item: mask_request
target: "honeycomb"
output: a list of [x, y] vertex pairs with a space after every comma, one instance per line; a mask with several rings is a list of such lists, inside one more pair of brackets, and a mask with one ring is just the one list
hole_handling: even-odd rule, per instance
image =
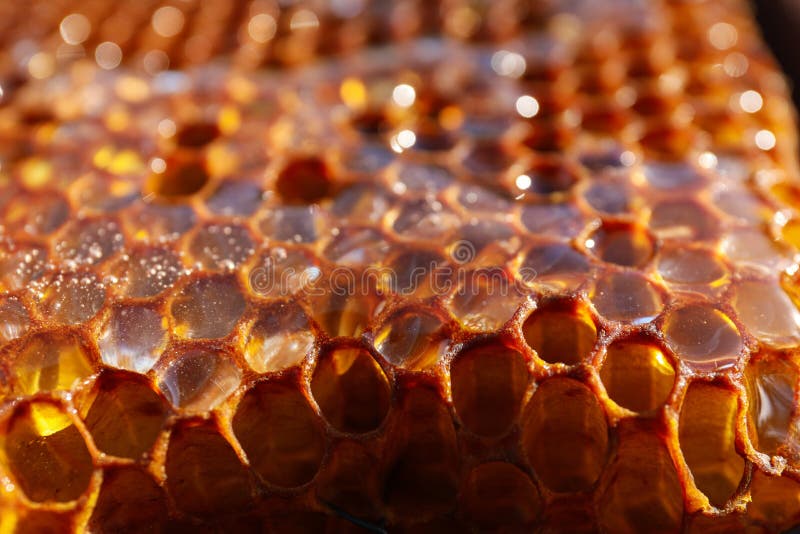
[[395, 2], [204, 2], [37, 0], [0, 6], [0, 532], [608, 532], [781, 532], [800, 523], [800, 255], [800, 202], [795, 115], [785, 81], [765, 49], [745, 1], [592, 0]]

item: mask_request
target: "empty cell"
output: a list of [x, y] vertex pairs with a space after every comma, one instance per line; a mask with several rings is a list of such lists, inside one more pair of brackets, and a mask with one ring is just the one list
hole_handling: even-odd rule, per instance
[[787, 475], [781, 476], [770, 476], [756, 469], [751, 484], [751, 496], [752, 500], [748, 505], [748, 516], [757, 521], [774, 526], [778, 532], [789, 531], [796, 526], [800, 520], [800, 483]]
[[526, 320], [522, 326], [523, 335], [528, 345], [536, 351], [539, 358], [549, 363], [562, 363], [570, 365], [585, 361], [593, 351], [597, 340], [597, 330], [588, 311], [579, 306], [545, 306], [534, 311]]
[[331, 194], [333, 187], [330, 171], [324, 161], [313, 157], [295, 159], [289, 162], [278, 175], [275, 185], [275, 190], [286, 204], [312, 204], [326, 198]]
[[507, 432], [516, 419], [521, 407], [521, 401], [530, 380], [530, 375], [524, 355], [498, 339], [465, 349], [454, 357], [450, 370], [451, 388], [454, 406], [460, 419], [467, 429], [481, 436], [498, 436]]
[[295, 487], [309, 482], [316, 474], [325, 452], [326, 440], [322, 424], [297, 385], [277, 382], [261, 382], [248, 391], [240, 402], [232, 422], [234, 434], [247, 455], [249, 463], [258, 475], [269, 482], [284, 487]]
[[164, 528], [168, 515], [168, 504], [164, 491], [147, 471], [139, 467], [130, 466], [105, 468], [103, 475], [103, 480], [97, 500], [88, 525], [91, 530], [98, 533], [129, 532], [140, 530], [159, 530]]
[[675, 378], [674, 368], [657, 345], [644, 341], [632, 340], [614, 342], [608, 347], [606, 356], [600, 369], [600, 376], [610, 398], [622, 407], [639, 412], [657, 409], [665, 403], [672, 389]]
[[175, 199], [196, 194], [206, 186], [210, 179], [209, 172], [202, 160], [194, 155], [177, 153], [166, 159], [163, 172], [153, 172], [146, 179], [143, 190], [143, 196], [147, 198], [154, 198]]
[[379, 482], [378, 473], [379, 459], [366, 447], [354, 441], [342, 441], [331, 453], [324, 469], [320, 474], [316, 484], [318, 497], [325, 502], [331, 503], [340, 509], [358, 518], [379, 520], [381, 516], [381, 508], [376, 498], [379, 494]]
[[594, 395], [586, 386], [572, 379], [562, 378], [553, 378], [542, 383], [535, 393], [526, 411], [522, 426], [522, 444], [525, 455], [539, 478], [552, 490], [558, 492], [575, 492], [588, 490], [593, 486], [605, 465], [608, 447], [608, 426], [602, 408]]
[[311, 380], [311, 391], [325, 418], [335, 428], [344, 432], [365, 432], [373, 430], [381, 424], [389, 410], [391, 398], [391, 387], [389, 381], [380, 366], [368, 351], [355, 347], [341, 347], [324, 352], [319, 358]]
[[735, 443], [735, 419], [737, 415], [737, 397], [734, 392], [719, 386], [701, 382], [693, 382], [688, 389], [681, 407], [679, 429], [679, 441], [684, 458], [692, 473], [695, 486], [707, 496], [712, 505], [721, 508], [735, 492], [743, 475], [744, 459], [737, 454]]
[[81, 435], [69, 416], [57, 405], [46, 402], [32, 402], [18, 405], [12, 412], [4, 441], [6, 467], [27, 497], [35, 502], [66, 502], [78, 499], [88, 487], [93, 468], [92, 459]]
[[150, 450], [164, 426], [168, 415], [168, 407], [164, 399], [153, 390], [148, 380], [138, 375], [125, 372], [104, 372], [98, 379], [90, 396], [81, 408], [85, 425], [91, 434], [98, 449], [107, 454], [126, 458], [137, 459]]
[[172, 430], [165, 460], [166, 488], [178, 508], [185, 513], [198, 516], [222, 516], [246, 509], [251, 501], [250, 481], [244, 466], [230, 445], [220, 433], [213, 421], [188, 420], [178, 423]]
[[512, 464], [504, 462], [489, 462], [474, 468], [466, 478], [460, 491], [460, 507], [463, 514], [475, 525], [484, 530], [497, 529], [530, 529], [538, 518], [542, 508], [541, 498], [537, 489], [527, 474]]
[[654, 428], [637, 428], [629, 424], [619, 427], [619, 443], [615, 457], [608, 468], [610, 473], [608, 486], [603, 489], [598, 504], [599, 522], [606, 531], [623, 534], [645, 532], [672, 534], [680, 530], [684, 513], [683, 492], [680, 480], [665, 443], [659, 438]]

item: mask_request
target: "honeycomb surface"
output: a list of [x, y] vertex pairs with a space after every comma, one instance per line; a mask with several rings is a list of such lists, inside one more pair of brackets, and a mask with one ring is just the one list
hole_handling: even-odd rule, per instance
[[391, 2], [119, 2], [59, 0], [0, 4], [0, 532], [529, 532], [782, 532], [800, 522], [799, 286], [800, 208], [795, 120], [784, 80], [763, 46], [745, 2], [614, 0]]

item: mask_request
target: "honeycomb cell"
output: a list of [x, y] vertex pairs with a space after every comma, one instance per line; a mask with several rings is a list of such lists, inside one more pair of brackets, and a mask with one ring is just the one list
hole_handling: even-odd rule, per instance
[[402, 517], [431, 518], [451, 509], [454, 505], [459, 477], [460, 460], [457, 439], [451, 416], [439, 393], [426, 386], [420, 385], [404, 392], [397, 408], [393, 413], [388, 432], [394, 437], [383, 457], [385, 464], [382, 477], [382, 498], [392, 516]]
[[680, 247], [662, 250], [659, 256], [658, 265], [658, 272], [666, 281], [672, 284], [696, 287], [703, 286], [717, 286], [723, 283], [727, 273], [724, 264], [710, 250]]
[[3, 218], [9, 229], [23, 232], [32, 236], [45, 236], [53, 233], [67, 221], [70, 213], [69, 204], [60, 196], [49, 194], [37, 194], [35, 195], [19, 195], [11, 200], [6, 210]]
[[379, 481], [377, 469], [378, 459], [365, 447], [356, 442], [350, 441], [343, 441], [331, 453], [325, 469], [319, 476], [317, 493], [320, 499], [333, 505], [341, 510], [345, 510], [352, 516], [376, 522], [380, 520], [380, 505], [377, 499], [379, 492]]
[[[297, 294], [308, 293], [314, 293], [315, 284], [324, 282], [319, 260], [309, 251], [302, 248], [286, 247], [277, 246], [269, 249], [260, 255], [248, 274], [248, 281], [250, 291], [261, 297], [272, 297], [281, 298]], [[321, 293], [325, 293], [324, 288]]]
[[665, 239], [690, 240], [694, 241], [713, 239], [718, 233], [719, 222], [708, 210], [698, 203], [684, 200], [666, 200], [661, 202], [654, 207], [650, 216], [649, 227], [658, 238]]
[[227, 398], [240, 384], [241, 372], [233, 361], [230, 353], [203, 347], [189, 347], [176, 350], [170, 355], [171, 360], [159, 374], [158, 387], [168, 400], [175, 406], [191, 412], [203, 412], [213, 409]]
[[379, 231], [369, 228], [356, 228], [349, 232], [339, 234], [326, 248], [324, 252], [325, 257], [331, 261], [343, 266], [352, 267], [365, 266], [371, 264], [375, 264], [389, 252], [390, 245]]
[[20, 404], [11, 413], [4, 442], [4, 447], [8, 470], [27, 497], [34, 502], [66, 502], [78, 499], [88, 487], [93, 468], [92, 459], [80, 433], [69, 416], [58, 405], [40, 401]]
[[418, 370], [429, 368], [436, 365], [449, 343], [449, 331], [438, 316], [423, 309], [407, 308], [394, 313], [380, 328], [375, 335], [374, 344], [378, 352], [388, 361], [394, 365], [407, 369]]
[[[352, 274], [344, 274], [340, 279], [333, 271], [321, 275], [324, 284], [330, 282], [329, 286], [319, 285], [311, 285], [309, 293], [315, 295], [311, 302], [310, 313], [326, 334], [331, 337], [344, 336], [357, 337], [366, 331], [379, 303], [379, 298], [376, 294], [375, 289], [367, 285], [362, 285], [358, 278], [364, 278], [359, 274], [354, 281]], [[325, 282], [328, 276], [333, 277]]]
[[669, 346], [678, 357], [701, 368], [724, 368], [735, 362], [743, 347], [742, 338], [733, 322], [724, 313], [708, 304], [702, 303], [694, 303], [673, 309], [666, 315], [663, 326], [663, 331]]
[[527, 230], [536, 235], [545, 235], [555, 237], [570, 238], [574, 237], [584, 228], [585, 222], [584, 216], [573, 205], [556, 203], [528, 204], [523, 209], [521, 215], [522, 222]]
[[281, 171], [275, 183], [275, 190], [286, 204], [311, 204], [319, 201], [329, 196], [333, 187], [332, 178], [327, 165], [318, 158], [310, 157], [292, 159]]
[[259, 229], [264, 235], [279, 241], [298, 243], [312, 243], [318, 240], [321, 233], [320, 228], [322, 223], [317, 206], [297, 206], [277, 207], [269, 209], [259, 223]]
[[[498, 329], [512, 317], [524, 298], [519, 292], [513, 279], [502, 269], [489, 267], [460, 273], [459, 277], [463, 280], [457, 288], [451, 299], [450, 308], [454, 315], [464, 327], [478, 331], [490, 332]], [[459, 253], [454, 251], [454, 255]]]
[[387, 262], [391, 274], [387, 283], [383, 283], [382, 289], [403, 297], [415, 296], [421, 298], [435, 294], [438, 290], [437, 277], [437, 272], [441, 272], [445, 267], [445, 261], [440, 254], [429, 251], [412, 249], [403, 252]]
[[597, 330], [587, 310], [569, 303], [557, 303], [542, 307], [533, 312], [522, 325], [522, 333], [527, 344], [536, 351], [538, 357], [549, 363], [563, 363], [569, 365], [576, 364], [586, 360], [593, 350], [597, 340]]
[[194, 233], [188, 245], [188, 251], [193, 262], [201, 268], [208, 270], [230, 271], [250, 257], [254, 252], [255, 243], [247, 229], [239, 225], [217, 225], [213, 224], [201, 228]]
[[756, 470], [753, 477], [751, 493], [752, 499], [748, 506], [748, 514], [755, 520], [767, 525], [773, 524], [777, 525], [778, 530], [791, 529], [797, 525], [800, 520], [800, 483], [785, 476], [781, 477], [771, 476]]
[[609, 346], [600, 371], [600, 377], [610, 398], [620, 406], [638, 412], [642, 412], [657, 409], [666, 402], [675, 381], [675, 370], [658, 346], [650, 340], [618, 340]]
[[124, 245], [124, 237], [117, 222], [112, 219], [99, 218], [91, 219], [77, 220], [68, 224], [60, 233], [55, 246], [56, 255], [64, 262], [68, 264], [85, 265], [99, 264], [121, 250]]
[[607, 225], [599, 228], [590, 235], [584, 243], [587, 248], [603, 261], [627, 267], [636, 267], [640, 268], [647, 264], [653, 256], [655, 247], [653, 238], [643, 229], [627, 225]]
[[235, 280], [231, 277], [223, 276], [215, 276], [196, 279], [188, 284], [177, 294], [172, 302], [171, 310], [174, 321], [173, 332], [179, 336], [192, 339], [209, 338], [222, 338], [229, 334], [245, 310], [246, 303]]
[[128, 306], [113, 306], [109, 318], [98, 339], [98, 344], [102, 361], [108, 365], [141, 373], [146, 373], [155, 363], [165, 347], [167, 339], [166, 324], [166, 319], [161, 316], [157, 310], [146, 306], [132, 305]]
[[165, 461], [166, 487], [176, 506], [183, 512], [196, 516], [211, 516], [222, 517], [244, 509], [251, 503], [251, 490], [249, 476], [231, 446], [219, 432], [213, 420], [205, 421], [189, 419], [176, 424], [171, 433]]
[[175, 137], [175, 140], [179, 146], [191, 148], [200, 148], [210, 143], [220, 135], [220, 131], [216, 124], [209, 122], [193, 122], [184, 125], [179, 129]]
[[258, 208], [262, 201], [263, 193], [257, 184], [248, 181], [240, 180], [227, 180], [220, 183], [210, 195], [206, 203], [210, 211], [216, 214], [226, 216], [232, 216], [247, 217], [253, 214]]
[[404, 162], [400, 166], [397, 172], [397, 184], [401, 186], [406, 194], [418, 194], [422, 195], [430, 193], [436, 194], [447, 188], [455, 179], [452, 173], [447, 167], [422, 163]]
[[173, 241], [193, 227], [196, 222], [197, 217], [192, 207], [184, 204], [158, 203], [145, 203], [140, 209], [129, 214], [123, 221], [137, 240], [155, 243]]
[[115, 289], [123, 296], [133, 298], [146, 298], [155, 296], [173, 286], [183, 273], [184, 269], [178, 254], [167, 248], [138, 248], [126, 253], [110, 270], [116, 278]]
[[606, 462], [608, 447], [608, 426], [602, 408], [593, 393], [581, 383], [569, 378], [552, 378], [542, 383], [535, 393], [524, 415], [522, 426], [522, 444], [524, 453], [539, 478], [550, 489], [557, 492], [578, 492], [587, 490], [592, 487], [600, 475]]
[[104, 372], [98, 379], [90, 396], [85, 402], [81, 410], [86, 427], [92, 435], [95, 444], [100, 451], [110, 455], [126, 458], [137, 459], [151, 449], [162, 429], [168, 415], [166, 402], [151, 387], [149, 381], [138, 375], [125, 372]]
[[258, 317], [251, 328], [246, 342], [244, 355], [246, 360], [252, 369], [260, 373], [277, 372], [299, 364], [314, 350], [315, 338], [310, 329], [308, 318], [300, 307], [295, 304], [280, 302], [260, 310]]
[[28, 395], [43, 391], [67, 390], [78, 380], [88, 377], [94, 372], [91, 358], [78, 336], [68, 332], [52, 331], [50, 332], [39, 332], [27, 338], [14, 359], [12, 374], [15, 382], [14, 389], [20, 393]]
[[628, 423], [619, 428], [619, 444], [614, 458], [608, 468], [610, 484], [604, 488], [598, 503], [598, 512], [600, 525], [608, 532], [629, 533], [647, 532], [671, 533], [680, 531], [684, 512], [682, 487], [668, 450], [657, 436], [655, 429], [646, 427], [639, 429]]
[[481, 436], [493, 437], [506, 433], [515, 421], [520, 410], [522, 399], [530, 381], [530, 373], [523, 355], [501, 340], [496, 339], [466, 349], [457, 354], [451, 364], [450, 375], [453, 404], [460, 420], [471, 431]]
[[268, 381], [259, 383], [248, 391], [241, 400], [232, 421], [233, 431], [246, 454], [250, 465], [264, 480], [282, 487], [294, 487], [308, 483], [316, 474], [320, 466], [326, 447], [324, 427], [304, 396], [294, 384]]
[[749, 409], [749, 421], [756, 431], [751, 437], [754, 447], [760, 451], [769, 454], [776, 454], [787, 440], [795, 414], [795, 392], [798, 382], [798, 371], [790, 362], [777, 358], [760, 358], [749, 363], [745, 372], [745, 381], [748, 393]]
[[339, 347], [322, 352], [318, 360], [311, 381], [311, 392], [326, 420], [334, 427], [342, 432], [355, 433], [367, 432], [376, 429], [382, 422], [389, 411], [391, 399], [391, 386], [388, 379], [379, 365], [368, 351], [357, 347]]
[[531, 185], [527, 190], [540, 195], [549, 195], [569, 191], [578, 181], [578, 177], [575, 171], [557, 161], [541, 160], [524, 174], [530, 177], [531, 181]]
[[20, 337], [26, 333], [31, 325], [31, 320], [28, 311], [22, 302], [17, 297], [5, 297], [0, 299], [0, 345], [4, 344]]
[[769, 236], [756, 229], [740, 229], [728, 233], [722, 241], [722, 251], [731, 261], [740, 265], [760, 266], [775, 269], [788, 267], [791, 263], [789, 257], [790, 253]]
[[128, 466], [107, 468], [103, 475], [103, 482], [93, 511], [88, 524], [92, 532], [104, 533], [119, 532], [134, 532], [138, 530], [150, 530], [158, 532], [164, 529], [168, 513], [168, 507], [165, 493], [148, 472], [138, 467]]
[[693, 382], [687, 390], [680, 413], [679, 436], [680, 447], [686, 462], [693, 476], [695, 486], [706, 495], [712, 505], [721, 508], [735, 492], [743, 475], [744, 461], [737, 453], [735, 443], [735, 421], [737, 409], [737, 398], [735, 393], [723, 387], [701, 382]]
[[420, 240], [439, 240], [446, 234], [457, 228], [461, 219], [454, 213], [445, 207], [437, 200], [424, 199], [407, 204], [401, 208], [391, 228], [400, 236]]
[[634, 200], [633, 194], [630, 189], [626, 184], [613, 181], [596, 181], [590, 185], [584, 193], [584, 198], [591, 207], [602, 213], [610, 215], [617, 215], [626, 213], [632, 211]]
[[699, 170], [686, 162], [674, 161], [654, 161], [645, 165], [643, 171], [647, 182], [655, 188], [665, 190], [687, 189], [699, 187], [705, 182], [704, 177], [700, 174]]
[[47, 267], [48, 256], [46, 250], [37, 246], [19, 245], [7, 249], [0, 249], [0, 283], [3, 290], [8, 291], [14, 291], [25, 289], [34, 281], [42, 277]]
[[177, 154], [166, 160], [164, 172], [159, 173], [153, 172], [147, 177], [143, 189], [144, 197], [149, 199], [166, 200], [176, 199], [193, 195], [202, 190], [210, 180], [209, 172], [201, 160], [192, 155]]
[[78, 324], [88, 321], [101, 310], [106, 300], [106, 287], [93, 273], [85, 272], [65, 275], [59, 274], [48, 282], [41, 295], [41, 299], [38, 306], [42, 315], [56, 322], [64, 324]]
[[794, 304], [777, 282], [751, 280], [741, 282], [734, 287], [733, 305], [737, 315], [744, 325], [748, 332], [755, 336], [758, 340], [766, 344], [779, 347], [796, 346], [800, 341], [800, 313]]
[[557, 288], [570, 288], [580, 285], [587, 279], [590, 268], [589, 260], [582, 254], [569, 245], [560, 243], [549, 243], [533, 246], [527, 253], [520, 269], [520, 273], [524, 280], [531, 283], [551, 285]]
[[331, 212], [338, 220], [358, 224], [369, 223], [378, 224], [391, 207], [391, 199], [384, 190], [368, 185], [356, 184], [341, 191], [335, 198], [331, 206]]
[[652, 283], [642, 276], [632, 272], [609, 272], [599, 277], [590, 296], [592, 302], [599, 313], [609, 320], [639, 324], [650, 322], [660, 313], [663, 306], [662, 298]]
[[502, 462], [489, 462], [474, 468], [467, 477], [460, 492], [461, 506], [471, 523], [482, 529], [512, 528], [519, 529], [531, 528], [541, 512], [542, 504], [538, 490], [527, 475], [513, 464]]

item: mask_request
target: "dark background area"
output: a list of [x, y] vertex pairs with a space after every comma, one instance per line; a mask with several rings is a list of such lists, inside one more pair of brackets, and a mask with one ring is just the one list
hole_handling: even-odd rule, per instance
[[800, 0], [753, 0], [754, 10], [764, 38], [792, 83], [792, 96], [796, 107], [800, 110]]

